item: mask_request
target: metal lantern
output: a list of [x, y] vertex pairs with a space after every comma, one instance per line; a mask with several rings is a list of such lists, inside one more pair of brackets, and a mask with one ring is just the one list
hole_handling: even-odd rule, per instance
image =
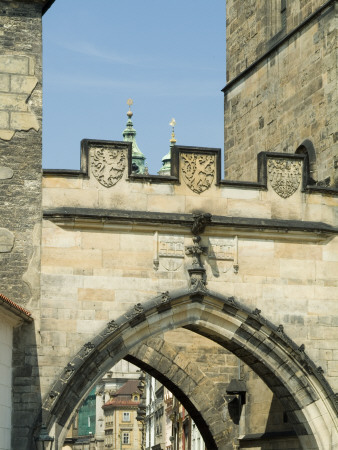
[[36, 448], [38, 450], [52, 450], [53, 448], [54, 437], [51, 437], [48, 433], [47, 429], [45, 425], [42, 425], [39, 435], [35, 438]]

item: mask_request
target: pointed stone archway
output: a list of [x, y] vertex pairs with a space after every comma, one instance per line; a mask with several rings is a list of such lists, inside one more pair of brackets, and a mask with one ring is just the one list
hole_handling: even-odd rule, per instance
[[[106, 370], [128, 354], [131, 350], [150, 337], [174, 328], [187, 328], [216, 342], [237, 356], [258, 374], [280, 401], [288, 414], [301, 444], [302, 448], [326, 450], [335, 446], [337, 442], [337, 406], [335, 397], [321, 370], [308, 358], [303, 347], [299, 347], [285, 335], [282, 326], [275, 326], [264, 318], [257, 309], [252, 311], [231, 297], [226, 297], [204, 289], [182, 290], [160, 295], [147, 302], [137, 305], [115, 321], [109, 322], [106, 328], [90, 342], [88, 342], [68, 364], [43, 403], [42, 412], [42, 420], [56, 440], [56, 449], [60, 449], [73, 413], [91, 387]], [[173, 370], [169, 367], [162, 377], [178, 389], [190, 404], [195, 419], [200, 425], [203, 436], [207, 443], [209, 449], [222, 449], [224, 445], [217, 424], [211, 424], [208, 418], [209, 404], [205, 402], [206, 395], [198, 384], [181, 384], [181, 369]]]

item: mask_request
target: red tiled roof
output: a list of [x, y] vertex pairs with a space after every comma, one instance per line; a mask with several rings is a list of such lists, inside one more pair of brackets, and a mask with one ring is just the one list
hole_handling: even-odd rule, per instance
[[110, 407], [134, 407], [137, 408], [140, 402], [139, 401], [135, 401], [126, 399], [123, 399], [113, 398], [104, 404], [103, 408]]
[[108, 402], [107, 401], [103, 407], [104, 408], [108, 406], [121, 407], [137, 407], [140, 402], [138, 401], [134, 401], [132, 397], [134, 393], [141, 394], [138, 388], [139, 380], [137, 379], [135, 380], [129, 380], [119, 389], [114, 393], [112, 398]]
[[125, 395], [133, 395], [131, 394], [136, 393], [140, 394], [140, 392], [138, 388], [139, 380], [137, 379], [135, 380], [129, 380], [117, 391], [113, 394], [114, 396]]
[[2, 294], [0, 292], [0, 305], [2, 304], [13, 312], [20, 316], [24, 315], [27, 321], [27, 318], [29, 321], [32, 320], [31, 314], [32, 313], [27, 310], [21, 306], [17, 304]]

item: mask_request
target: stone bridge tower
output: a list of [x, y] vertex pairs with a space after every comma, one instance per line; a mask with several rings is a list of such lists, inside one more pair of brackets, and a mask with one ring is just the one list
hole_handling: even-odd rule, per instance
[[171, 173], [159, 176], [133, 172], [132, 142], [82, 140], [80, 170], [41, 170], [42, 71], [41, 66], [41, 16], [54, 1], [34, 0], [0, 0], [0, 41], [3, 52], [0, 57], [0, 208], [1, 293], [30, 310], [33, 318], [15, 331], [13, 357], [13, 391], [12, 450], [33, 450], [35, 438], [44, 430], [53, 438], [54, 450], [61, 450], [66, 432], [79, 405], [105, 370], [124, 357], [158, 378], [180, 399], [201, 431], [209, 450], [222, 450], [254, 448], [334, 450], [338, 448], [337, 425], [337, 285], [337, 216], [336, 159], [334, 123], [337, 69], [333, 48], [337, 38], [334, 27], [337, 10], [337, 1], [227, 0], [227, 82], [225, 92], [225, 179], [221, 179], [220, 149], [173, 146], [171, 150]]
[[294, 1], [282, 0], [226, 0], [227, 68], [227, 84], [223, 90], [225, 95], [225, 160], [226, 176], [231, 179], [242, 180], [255, 180], [256, 156], [260, 151], [296, 153], [306, 152], [310, 160], [312, 181], [323, 186], [338, 186], [337, 94], [337, 57], [335, 48], [337, 43], [336, 28], [337, 2], [324, 0], [298, 0]]

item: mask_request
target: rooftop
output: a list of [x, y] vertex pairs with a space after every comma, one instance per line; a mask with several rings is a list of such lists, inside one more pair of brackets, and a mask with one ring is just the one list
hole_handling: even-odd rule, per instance
[[103, 408], [110, 406], [119, 407], [131, 407], [135, 406], [136, 408], [139, 404], [139, 401], [136, 401], [132, 398], [133, 394], [141, 394], [138, 388], [139, 380], [137, 379], [135, 380], [129, 380], [119, 389], [114, 393], [112, 398], [106, 402]]
[[31, 316], [31, 312], [30, 312], [21, 306], [17, 304], [2, 294], [0, 292], [0, 306], [1, 306], [8, 310], [17, 316], [23, 318], [24, 320], [29, 322], [33, 320]]

